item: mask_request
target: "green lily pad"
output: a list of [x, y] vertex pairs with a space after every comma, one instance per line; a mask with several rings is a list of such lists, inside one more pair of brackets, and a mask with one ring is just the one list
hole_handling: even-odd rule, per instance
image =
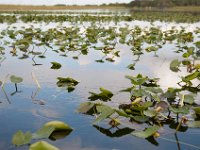
[[157, 112], [154, 110], [146, 110], [144, 111], [144, 115], [145, 115], [149, 117], [153, 117], [157, 115]]
[[83, 113], [87, 114], [91, 109], [92, 111], [95, 105], [94, 103], [88, 102], [83, 102], [85, 103], [81, 103], [77, 110], [79, 113]]
[[110, 107], [105, 105], [100, 105], [102, 106], [97, 106], [97, 112], [100, 113], [100, 114], [93, 123], [94, 123], [94, 124], [103, 120], [107, 118], [112, 115], [115, 111], [115, 110]]
[[194, 43], [196, 47], [200, 49], [200, 41]]
[[199, 116], [200, 116], [200, 107], [194, 107], [193, 109], [196, 115]]
[[67, 91], [70, 92], [74, 91], [75, 87], [79, 82], [74, 79], [69, 77], [65, 78], [61, 77], [56, 78], [60, 81], [57, 82], [57, 86], [60, 87], [66, 87]]
[[143, 123], [144, 123], [149, 120], [149, 117], [145, 116], [133, 116], [133, 118], [136, 122]]
[[128, 78], [127, 79], [131, 80], [131, 83], [135, 85], [141, 85], [145, 83], [148, 79], [148, 77], [141, 75], [143, 74], [138, 74], [136, 77], [128, 75], [124, 77]]
[[184, 102], [189, 104], [193, 104], [195, 100], [193, 96], [191, 95], [184, 95]]
[[44, 126], [35, 133], [33, 133], [33, 139], [40, 139], [45, 138], [49, 138], [52, 133], [54, 132], [55, 128], [56, 127], [50, 126]]
[[182, 77], [182, 79], [185, 83], [186, 82], [190, 81], [198, 77], [200, 77], [200, 72], [196, 71], [196, 72], [190, 74], [184, 77]]
[[12, 140], [12, 144], [16, 145], [17, 146], [26, 145], [24, 144], [29, 144], [31, 142], [32, 138], [32, 134], [29, 132], [23, 133], [22, 131], [18, 131], [13, 137]]
[[155, 133], [160, 129], [160, 127], [156, 125], [153, 126], [148, 128], [143, 131], [136, 132], [132, 132], [131, 135], [133, 135], [137, 137], [143, 138], [147, 138], [151, 136]]
[[59, 121], [51, 121], [47, 123], [43, 126], [46, 127], [54, 127], [54, 131], [58, 131], [69, 130], [73, 130], [69, 125], [63, 122]]
[[13, 74], [10, 78], [10, 81], [13, 83], [20, 83], [24, 80], [22, 78], [14, 75]]
[[130, 64], [126, 67], [131, 70], [135, 70], [135, 64]]
[[31, 145], [29, 149], [30, 150], [60, 150], [58, 148], [44, 141], [41, 141], [37, 142]]
[[79, 82], [74, 79], [69, 77], [65, 78], [61, 77], [56, 78], [60, 81], [57, 82], [57, 84], [59, 87], [70, 86], [76, 86]]
[[169, 109], [171, 111], [174, 113], [179, 114], [177, 113], [184, 114], [189, 114], [189, 108], [185, 107], [178, 107], [178, 108], [170, 106]]
[[99, 100], [106, 101], [110, 101], [113, 95], [114, 94], [110, 91], [103, 88], [100, 88], [100, 90], [101, 92], [97, 94], [97, 93], [92, 92], [88, 92], [92, 95], [89, 97], [87, 98], [90, 99], [92, 101]]
[[51, 62], [52, 66], [51, 69], [59, 69], [63, 66], [59, 63], [55, 62]]
[[179, 70], [178, 66], [179, 68], [180, 64], [182, 63], [177, 60], [179, 59], [177, 59], [173, 60], [170, 64], [170, 70], [172, 70], [174, 72], [178, 72]]

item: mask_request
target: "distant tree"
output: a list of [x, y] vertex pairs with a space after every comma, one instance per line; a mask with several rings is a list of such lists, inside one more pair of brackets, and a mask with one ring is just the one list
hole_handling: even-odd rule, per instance
[[155, 0], [155, 6], [161, 9], [167, 8], [168, 7], [173, 6], [173, 2], [172, 4], [171, 0]]
[[67, 6], [64, 4], [55, 4], [57, 5], [53, 5], [56, 6]]
[[132, 7], [157, 7], [162, 9], [167, 7], [174, 6], [200, 6], [200, 0], [135, 0], [131, 2], [128, 5]]

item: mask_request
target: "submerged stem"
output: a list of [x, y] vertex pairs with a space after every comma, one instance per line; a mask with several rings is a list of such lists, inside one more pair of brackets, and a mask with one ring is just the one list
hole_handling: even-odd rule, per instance
[[178, 138], [177, 133], [175, 133], [175, 137], [178, 148], [178, 150], [181, 150], [180, 144]]
[[16, 82], [15, 85], [16, 93], [18, 91], [17, 84]]

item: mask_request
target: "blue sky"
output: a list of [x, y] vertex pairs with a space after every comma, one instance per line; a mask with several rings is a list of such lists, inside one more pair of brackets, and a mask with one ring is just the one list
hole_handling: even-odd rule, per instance
[[0, 0], [0, 4], [17, 4], [24, 5], [22, 4], [29, 5], [47, 5], [62, 4], [71, 5], [76, 4], [80, 5], [91, 4], [95, 4], [110, 3], [114, 3], [118, 2], [120, 3], [124, 2], [127, 3], [133, 0]]

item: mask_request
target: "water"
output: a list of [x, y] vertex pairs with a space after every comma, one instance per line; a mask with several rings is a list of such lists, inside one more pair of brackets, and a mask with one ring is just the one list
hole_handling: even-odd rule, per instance
[[[129, 80], [125, 79], [125, 75], [136, 75], [139, 73], [152, 77], [156, 77], [160, 78], [159, 84], [165, 89], [168, 87], [177, 87], [177, 81], [181, 78], [169, 70], [169, 65], [172, 60], [176, 58], [181, 58], [180, 55], [173, 52], [174, 45], [165, 45], [158, 53], [159, 57], [155, 57], [153, 53], [142, 55], [136, 67], [135, 71], [128, 70], [126, 67], [133, 62], [134, 57], [128, 46], [118, 44], [116, 49], [120, 50], [120, 57], [116, 58], [114, 63], [107, 62], [103, 63], [98, 63], [94, 60], [99, 59], [103, 56], [101, 53], [91, 50], [87, 56], [80, 56], [78, 60], [70, 58], [76, 54], [69, 54], [69, 57], [63, 57], [56, 53], [48, 49], [45, 59], [35, 58], [36, 62], [43, 65], [33, 66], [34, 63], [31, 58], [20, 60], [17, 58], [22, 54], [18, 52], [18, 57], [14, 57], [9, 53], [10, 47], [6, 47], [5, 60], [1, 63], [0, 70], [0, 79], [4, 80], [7, 75], [15, 75], [23, 77], [23, 83], [18, 84], [19, 93], [12, 95], [15, 90], [14, 85], [7, 80], [4, 90], [0, 92], [0, 120], [1, 124], [0, 129], [0, 149], [5, 150], [19, 150], [28, 149], [28, 146], [16, 147], [11, 144], [12, 135], [19, 130], [35, 132], [38, 129], [45, 123], [52, 120], [59, 120], [65, 122], [74, 128], [73, 132], [65, 138], [56, 141], [46, 140], [62, 150], [130, 150], [135, 149], [140, 150], [147, 149], [151, 150], [163, 149], [161, 150], [175, 149], [188, 150], [199, 149], [200, 145], [198, 140], [200, 136], [200, 131], [195, 129], [189, 129], [185, 132], [179, 132], [177, 135], [180, 142], [179, 145], [173, 130], [168, 127], [164, 129], [162, 136], [154, 141], [151, 139], [146, 140], [134, 137], [129, 134], [120, 137], [121, 132], [116, 138], [116, 129], [106, 130], [110, 128], [105, 122], [99, 123], [96, 127], [92, 125], [94, 117], [78, 114], [76, 110], [80, 103], [88, 100], [89, 95], [88, 91], [98, 91], [99, 87], [103, 87], [110, 90], [116, 94], [112, 100], [111, 105], [115, 106], [129, 102], [129, 93], [119, 93], [120, 90], [131, 86]], [[68, 94], [65, 89], [56, 87], [57, 77], [68, 77], [72, 77], [81, 82], [76, 87], [74, 92]], [[199, 23], [194, 24], [177, 24], [178, 28], [185, 25], [190, 32], [197, 27]], [[58, 70], [51, 70], [51, 62], [55, 61], [62, 64], [62, 68]], [[41, 86], [41, 90], [37, 90], [37, 86], [30, 73], [35, 74]], [[45, 105], [34, 104], [31, 98], [35, 95], [35, 99], [44, 101]], [[47, 26], [44, 24], [39, 24], [35, 26], [47, 29], [56, 25], [51, 23]], [[131, 26], [143, 24], [145, 29], [151, 23], [137, 22], [134, 24], [130, 23]], [[157, 22], [156, 24], [162, 26], [162, 28], [170, 28], [166, 24]], [[2, 30], [9, 26], [4, 24], [1, 28]], [[26, 24], [20, 23], [21, 26], [30, 26]], [[21, 27], [15, 23], [13, 26]], [[176, 25], [174, 22], [170, 27]], [[120, 129], [124, 128], [122, 125]]]

